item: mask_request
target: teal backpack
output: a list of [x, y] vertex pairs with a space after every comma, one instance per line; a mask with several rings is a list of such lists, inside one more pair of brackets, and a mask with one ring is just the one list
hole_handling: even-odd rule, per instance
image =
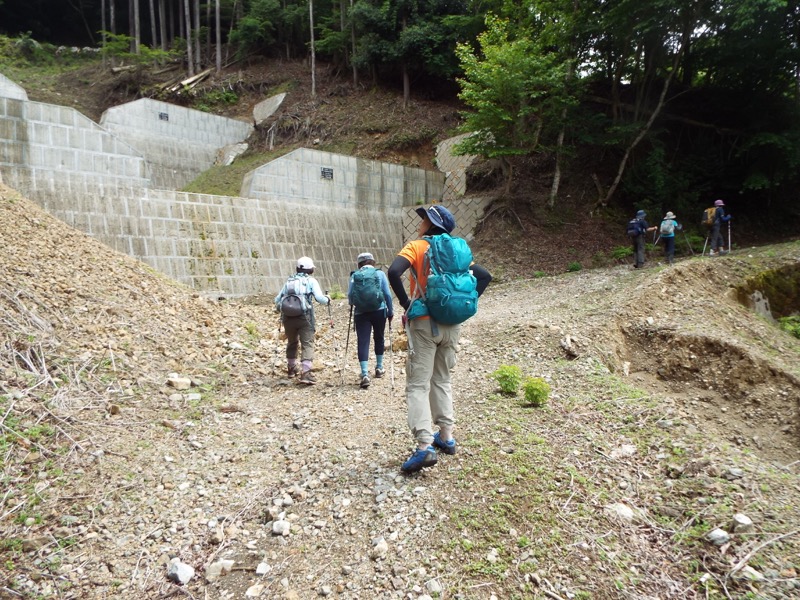
[[369, 268], [356, 270], [352, 276], [352, 285], [349, 298], [349, 302], [360, 312], [369, 312], [376, 311], [380, 308], [384, 301], [384, 296], [381, 287], [381, 282], [377, 268]]
[[477, 281], [470, 269], [473, 259], [472, 252], [464, 239], [446, 234], [424, 237], [430, 245], [426, 255], [426, 262], [430, 268], [427, 283], [426, 291], [422, 298], [428, 315], [435, 321], [442, 324], [460, 324], [476, 314], [478, 307]]

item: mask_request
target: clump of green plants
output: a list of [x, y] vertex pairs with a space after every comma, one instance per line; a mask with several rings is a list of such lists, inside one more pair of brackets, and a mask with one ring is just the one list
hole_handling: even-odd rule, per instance
[[582, 266], [580, 262], [575, 261], [568, 264], [567, 271], [570, 272], [576, 272], [581, 270]]
[[618, 246], [611, 251], [611, 255], [613, 259], [619, 261], [625, 259], [633, 254], [633, 250], [631, 246]]
[[523, 388], [524, 398], [526, 403], [536, 407], [543, 406], [548, 401], [551, 390], [550, 386], [543, 378], [537, 377], [529, 377], [524, 381]]
[[800, 316], [789, 316], [787, 317], [783, 317], [778, 319], [779, 325], [781, 329], [787, 332], [795, 337], [800, 338]]
[[519, 366], [513, 365], [502, 365], [489, 376], [498, 382], [502, 393], [508, 395], [516, 395], [520, 387], [522, 380], [522, 372]]
[[542, 278], [546, 276], [546, 273], [543, 271], [535, 271], [533, 274], [533, 278]]

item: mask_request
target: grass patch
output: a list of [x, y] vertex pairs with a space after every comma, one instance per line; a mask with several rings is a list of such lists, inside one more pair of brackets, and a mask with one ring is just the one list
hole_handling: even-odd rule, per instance
[[240, 195], [244, 176], [251, 171], [287, 153], [288, 149], [264, 154], [256, 154], [240, 156], [230, 166], [214, 166], [202, 173], [181, 190], [185, 192], [208, 194], [223, 196], [232, 196], [236, 197]]

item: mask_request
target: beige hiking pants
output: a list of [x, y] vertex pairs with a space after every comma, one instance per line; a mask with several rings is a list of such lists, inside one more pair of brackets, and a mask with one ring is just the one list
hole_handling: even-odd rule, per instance
[[412, 434], [418, 443], [431, 444], [433, 440], [433, 424], [450, 428], [455, 424], [450, 372], [456, 363], [456, 348], [460, 334], [460, 325], [438, 325], [438, 335], [434, 336], [431, 331], [431, 322], [427, 319], [414, 319], [409, 323], [408, 330], [411, 337], [410, 348], [414, 349], [407, 359], [407, 375], [406, 392], [408, 411], [408, 424]]

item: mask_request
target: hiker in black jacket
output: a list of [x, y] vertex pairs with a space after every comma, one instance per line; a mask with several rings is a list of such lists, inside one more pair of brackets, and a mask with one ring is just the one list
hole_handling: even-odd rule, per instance
[[712, 226], [711, 239], [711, 248], [709, 254], [711, 256], [717, 256], [728, 253], [724, 247], [724, 239], [721, 230], [722, 224], [730, 221], [731, 215], [725, 215], [724, 202], [722, 199], [717, 199], [714, 204], [716, 208], [714, 216], [714, 221]]
[[[628, 229], [628, 233], [632, 240], [632, 244], [634, 257], [634, 268], [638, 269], [643, 268], [645, 260], [645, 239], [646, 233], [654, 231], [658, 228], [656, 226], [650, 227], [645, 219], [647, 213], [643, 210], [638, 210], [635, 217], [629, 224]], [[633, 225], [637, 226], [635, 230], [631, 229]]]

